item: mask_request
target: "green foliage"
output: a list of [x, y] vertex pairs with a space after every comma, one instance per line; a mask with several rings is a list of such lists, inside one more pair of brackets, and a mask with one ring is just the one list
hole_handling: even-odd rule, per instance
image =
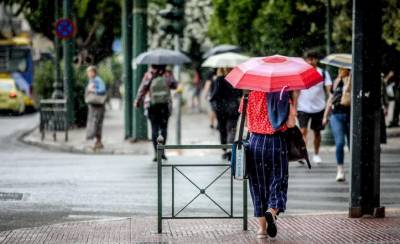
[[[73, 0], [73, 18], [77, 24], [77, 34], [75, 40], [75, 48], [78, 53], [88, 53], [92, 55], [96, 64], [103, 59], [112, 55], [112, 43], [116, 37], [121, 36], [121, 1], [109, 0]], [[20, 6], [14, 13], [16, 16], [22, 12], [35, 32], [41, 33], [50, 39], [54, 39], [55, 5], [55, 1], [41, 0], [3, 0], [6, 5], [16, 4]], [[60, 0], [60, 9], [63, 1]]]
[[[212, 0], [214, 11], [209, 24], [209, 36], [217, 43], [230, 43], [239, 45], [246, 51], [253, 55], [267, 55], [278, 53], [289, 55], [301, 55], [305, 49], [311, 49], [323, 50], [325, 45], [326, 5], [326, 0], [274, 0], [256, 1], [248, 0]], [[352, 30], [352, 1], [346, 0], [331, 0], [332, 4], [333, 30], [332, 36], [333, 42], [333, 51], [338, 52], [351, 52]], [[393, 46], [400, 52], [400, 0], [383, 0], [383, 39], [386, 44]]]
[[220, 0], [213, 0], [214, 12], [209, 25], [209, 35], [218, 43], [231, 43], [239, 45], [245, 50], [253, 55], [268, 55], [279, 53], [289, 55], [303, 55], [304, 49], [318, 47], [324, 44], [324, 28], [325, 8], [323, 0], [315, 0], [309, 1], [299, 0], [295, 1], [281, 0], [256, 1], [250, 0], [232, 0], [228, 1]]
[[39, 99], [43, 99], [50, 98], [53, 91], [54, 75], [54, 71], [55, 67], [53, 62], [49, 60], [45, 61], [43, 61], [35, 65], [34, 80], [34, 84], [33, 91], [35, 95], [35, 97]]
[[385, 13], [383, 17], [383, 37], [387, 44], [392, 45], [398, 50], [400, 51], [400, 1], [396, 0], [385, 0], [384, 3], [383, 13]]
[[87, 83], [86, 68], [84, 67], [76, 67], [74, 73], [75, 82], [74, 91], [75, 98], [74, 101], [75, 124], [79, 127], [83, 127], [86, 126], [87, 116], [87, 105], [84, 100], [84, 96], [85, 90]]

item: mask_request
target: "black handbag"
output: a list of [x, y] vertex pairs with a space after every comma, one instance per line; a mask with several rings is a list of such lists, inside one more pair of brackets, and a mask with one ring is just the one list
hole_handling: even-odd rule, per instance
[[288, 157], [289, 161], [298, 161], [304, 164], [303, 160], [305, 160], [309, 169], [311, 169], [311, 165], [309, 159], [308, 153], [305, 142], [304, 141], [303, 136], [300, 130], [297, 126], [296, 126], [292, 128], [288, 128], [285, 132], [284, 131], [287, 144], [288, 153]]

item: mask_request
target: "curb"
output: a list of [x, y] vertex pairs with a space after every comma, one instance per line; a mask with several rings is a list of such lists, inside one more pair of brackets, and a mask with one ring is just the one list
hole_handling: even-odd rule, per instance
[[57, 152], [72, 153], [76, 154], [93, 155], [150, 155], [150, 154], [141, 150], [132, 151], [126, 152], [121, 151], [111, 150], [104, 149], [100, 151], [94, 151], [89, 148], [78, 148], [72, 145], [65, 144], [61, 144], [56, 142], [51, 142], [41, 141], [40, 139], [36, 140], [36, 138], [29, 138], [29, 135], [33, 133], [39, 126], [35, 126], [34, 128], [23, 132], [18, 138], [19, 141], [25, 144], [37, 147], [45, 150]]
[[[28, 130], [23, 131], [17, 136], [17, 140], [28, 145], [34, 146], [50, 151], [79, 154], [92, 155], [152, 155], [146, 150], [139, 150], [126, 152], [122, 151], [114, 150], [107, 150], [107, 148], [100, 151], [94, 151], [89, 148], [78, 148], [72, 145], [62, 144], [52, 142], [48, 142], [34, 139], [27, 137], [31, 134], [38, 128], [38, 124], [36, 126]], [[400, 151], [400, 147], [390, 146], [384, 143], [381, 147], [381, 152], [390, 154], [399, 153]], [[320, 152], [331, 153], [335, 153], [335, 146], [321, 146]], [[400, 137], [400, 131], [389, 134], [391, 135], [389, 137], [390, 138]], [[312, 150], [309, 150], [309, 153], [312, 153]]]

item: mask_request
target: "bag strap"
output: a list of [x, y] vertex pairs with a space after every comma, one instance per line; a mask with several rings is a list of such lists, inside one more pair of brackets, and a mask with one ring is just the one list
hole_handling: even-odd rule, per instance
[[241, 114], [241, 118], [239, 130], [239, 136], [238, 140], [241, 141], [243, 140], [244, 127], [247, 110], [248, 100], [248, 93], [246, 93], [243, 97], [243, 105]]

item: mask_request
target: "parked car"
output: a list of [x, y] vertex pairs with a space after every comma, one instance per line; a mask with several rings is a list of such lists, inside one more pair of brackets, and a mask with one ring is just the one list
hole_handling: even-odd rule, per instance
[[14, 79], [8, 78], [1, 78], [0, 81], [0, 110], [7, 110], [15, 112], [13, 113], [21, 114], [25, 112], [25, 109], [27, 105], [33, 106], [32, 101], [25, 93], [18, 89], [18, 88]]

